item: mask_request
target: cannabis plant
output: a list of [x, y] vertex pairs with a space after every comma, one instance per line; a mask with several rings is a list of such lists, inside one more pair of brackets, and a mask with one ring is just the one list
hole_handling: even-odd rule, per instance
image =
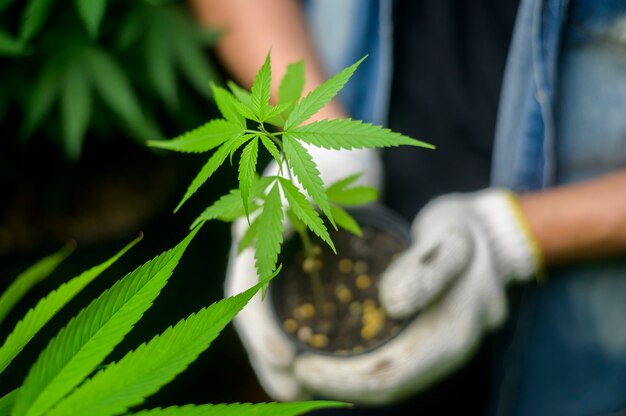
[[[187, 246], [201, 227], [196, 227], [182, 242], [129, 273], [77, 314], [50, 341], [33, 364], [21, 383], [16, 382], [12, 391], [0, 398], [0, 415], [91, 415], [139, 414], [144, 416], [183, 415], [236, 415], [247, 414], [288, 416], [319, 408], [345, 406], [336, 402], [271, 403], [217, 405], [207, 404], [138, 410], [137, 406], [180, 373], [203, 352], [231, 320], [272, 276], [238, 295], [215, 303], [190, 315], [127, 354], [118, 361], [101, 364], [147, 310], [168, 281]], [[66, 304], [137, 242], [138, 238], [108, 260], [80, 274], [46, 296], [27, 312], [4, 339], [0, 352], [0, 374], [4, 371], [37, 333]], [[42, 260], [21, 274], [0, 297], [0, 324], [11, 309], [30, 288], [51, 273], [70, 252], [72, 247], [68, 247]], [[207, 378], [216, 379], [215, 375], [207, 373]]]
[[[193, 124], [180, 123], [181, 119], [200, 119], [196, 97], [209, 98], [210, 92], [207, 80], [217, 78], [205, 49], [217, 39], [217, 33], [201, 28], [188, 13], [185, 2], [168, 0], [75, 0], [70, 2], [50, 0], [0, 0], [0, 122], [6, 121], [6, 131], [24, 142], [46, 138], [64, 151], [69, 160], [79, 160], [86, 137], [108, 138], [115, 135], [121, 135], [140, 141], [162, 137], [163, 120], [180, 128]], [[14, 115], [21, 122], [16, 127]]]
[[[245, 216], [250, 225], [239, 244], [239, 251], [254, 244], [258, 276], [263, 280], [275, 271], [283, 238], [284, 222], [282, 194], [287, 202], [286, 215], [307, 242], [307, 229], [336, 251], [322, 216], [326, 217], [332, 228], [341, 227], [359, 235], [359, 225], [341, 206], [367, 203], [376, 198], [376, 190], [368, 187], [352, 186], [359, 176], [352, 176], [325, 187], [315, 163], [304, 144], [329, 149], [347, 149], [378, 148], [403, 145], [427, 147], [433, 146], [382, 127], [349, 119], [324, 120], [304, 123], [334, 98], [347, 82], [364, 58], [340, 72], [303, 97], [304, 77], [304, 65], [302, 61], [289, 65], [279, 85], [277, 104], [270, 103], [271, 63], [269, 53], [249, 92], [232, 83], [228, 83], [229, 90], [213, 85], [213, 94], [223, 118], [212, 120], [196, 129], [171, 140], [149, 142], [152, 146], [182, 152], [206, 152], [216, 149], [189, 187], [176, 209], [180, 208], [216, 170], [242, 148], [238, 164], [239, 187], [221, 198], [203, 212], [191, 227], [210, 219], [232, 220]], [[257, 177], [258, 152], [264, 148], [280, 167], [278, 174], [274, 176]], [[296, 179], [301, 188], [294, 184]]]

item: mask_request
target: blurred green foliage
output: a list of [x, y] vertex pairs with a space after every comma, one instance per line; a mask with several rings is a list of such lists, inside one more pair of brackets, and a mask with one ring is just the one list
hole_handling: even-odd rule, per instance
[[[184, 2], [168, 0], [0, 0], [0, 125], [4, 126], [3, 140], [21, 141], [36, 147], [39, 140], [50, 140], [60, 147], [69, 161], [79, 160], [86, 137], [122, 134], [140, 142], [163, 137], [164, 124], [177, 120], [192, 120], [194, 111], [200, 120], [206, 118], [206, 109], [197, 108], [198, 97], [211, 99], [210, 82], [219, 78], [206, 51], [217, 39], [218, 33], [200, 27], [189, 13]], [[179, 125], [172, 128], [189, 127]]]

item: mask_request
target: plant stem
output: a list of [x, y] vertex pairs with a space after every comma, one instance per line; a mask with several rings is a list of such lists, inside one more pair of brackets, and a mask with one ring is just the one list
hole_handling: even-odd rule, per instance
[[[310, 270], [303, 270], [309, 275], [316, 309], [318, 310], [320, 314], [324, 315], [326, 310], [326, 301], [325, 297], [317, 260], [318, 255], [316, 254], [306, 227], [294, 226], [301, 238], [305, 255], [305, 262], [302, 266], [308, 262], [310, 265]], [[277, 136], [282, 134], [281, 132], [273, 134], [267, 132], [261, 124], [260, 128], [279, 146], [282, 159], [278, 169], [282, 172], [282, 164], [285, 163], [287, 169], [288, 179], [293, 182], [292, 172], [289, 165], [289, 161], [285, 158], [281, 139], [280, 141]]]
[[324, 314], [326, 309], [325, 306], [326, 302], [318, 266], [316, 260], [317, 256], [315, 252], [309, 235], [305, 227], [299, 230], [297, 226], [297, 230], [301, 238], [305, 255], [305, 262], [309, 261], [311, 265], [310, 270], [304, 270], [310, 277], [314, 300], [316, 308], [321, 314]]

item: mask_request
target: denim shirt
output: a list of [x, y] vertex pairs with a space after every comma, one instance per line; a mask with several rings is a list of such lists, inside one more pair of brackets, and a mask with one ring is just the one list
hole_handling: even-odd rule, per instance
[[393, 34], [392, 19], [393, 0], [305, 0], [304, 3], [309, 26], [318, 53], [328, 75], [333, 75], [366, 55], [367, 57], [340, 93], [340, 100], [353, 118], [377, 124], [385, 124], [391, 86]]
[[[564, 23], [567, 19], [569, 0], [521, 0], [502, 89], [502, 94], [496, 129], [492, 179], [492, 184], [519, 190], [539, 189], [557, 183], [557, 170], [558, 148], [555, 136], [555, 96], [557, 92], [559, 59]], [[367, 54], [367, 58], [341, 93], [340, 98], [352, 117], [379, 124], [385, 124], [391, 84], [392, 64], [392, 16], [393, 0], [304, 0], [308, 21], [316, 45], [329, 76], [334, 74]], [[576, 2], [574, 19], [584, 21], [600, 34], [624, 9], [624, 0], [581, 0]], [[617, 27], [615, 36], [619, 36]]]
[[[520, 191], [540, 189], [556, 185], [576, 182], [626, 167], [626, 0], [521, 0], [504, 76], [494, 144], [492, 184]], [[502, 335], [504, 347], [497, 364], [491, 413], [506, 415], [562, 415], [615, 414], [626, 409], [626, 261], [619, 260], [566, 267], [552, 273], [547, 284], [540, 287], [527, 286]], [[328, 73], [332, 75], [368, 53], [369, 57], [347, 85], [341, 98], [353, 117], [384, 125], [389, 96], [392, 67], [392, 0], [307, 0], [306, 5], [310, 27]]]
[[[492, 174], [494, 184], [520, 190], [529, 190], [577, 182], [626, 168], [626, 0], [531, 0], [521, 3], [506, 70], [499, 112]], [[548, 283], [539, 287], [527, 286], [503, 334], [505, 349], [500, 357], [492, 413], [500, 415], [554, 415], [626, 414], [626, 259], [608, 261], [580, 264], [552, 270]]]
[[494, 185], [521, 190], [530, 190], [582, 180], [626, 166], [626, 122], [624, 102], [626, 96], [623, 59], [626, 48], [626, 30], [622, 20], [626, 17], [626, 3], [622, 0], [572, 0], [571, 8], [568, 0], [529, 0], [521, 3], [506, 70], [497, 124], [492, 176]]
[[555, 138], [553, 109], [555, 76], [558, 58], [562, 27], [565, 17], [568, 0], [528, 0], [520, 3], [503, 82], [502, 92], [496, 129], [492, 176], [494, 185], [507, 187], [519, 190], [540, 189], [552, 183], [554, 179], [555, 164], [554, 155], [554, 142]]

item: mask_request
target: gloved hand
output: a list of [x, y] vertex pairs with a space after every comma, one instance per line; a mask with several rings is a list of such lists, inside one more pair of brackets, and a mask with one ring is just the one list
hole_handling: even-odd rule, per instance
[[[289, 401], [309, 398], [312, 392], [304, 388], [293, 372], [296, 349], [292, 342], [287, 338], [275, 316], [269, 298], [262, 302], [260, 292], [249, 303], [234, 319], [234, 325], [248, 353], [252, 365], [260, 382], [268, 394], [277, 400]], [[364, 173], [359, 179], [359, 184], [380, 188], [382, 180], [382, 166], [377, 151], [371, 150], [332, 151], [313, 147], [306, 147], [318, 166], [322, 179], [326, 185], [356, 173]], [[227, 297], [239, 293], [257, 283], [258, 278], [255, 266], [253, 247], [237, 255], [237, 244], [247, 228], [247, 220], [241, 219], [233, 223], [233, 243], [230, 251], [225, 290]], [[266, 170], [265, 175], [275, 175], [278, 170], [277, 163], [271, 163]]]
[[382, 278], [380, 297], [389, 314], [396, 317], [407, 317], [419, 312], [400, 334], [375, 351], [350, 357], [337, 357], [308, 354], [299, 356], [294, 363], [294, 375], [306, 389], [330, 398], [366, 403], [382, 403], [395, 400], [428, 386], [460, 366], [471, 354], [477, 345], [483, 332], [502, 323], [506, 314], [505, 286], [510, 282], [528, 280], [541, 266], [541, 260], [537, 246], [529, 232], [515, 196], [506, 190], [490, 189], [472, 194], [454, 194], [438, 198], [425, 207], [414, 221], [412, 228], [413, 244], [390, 267]]

